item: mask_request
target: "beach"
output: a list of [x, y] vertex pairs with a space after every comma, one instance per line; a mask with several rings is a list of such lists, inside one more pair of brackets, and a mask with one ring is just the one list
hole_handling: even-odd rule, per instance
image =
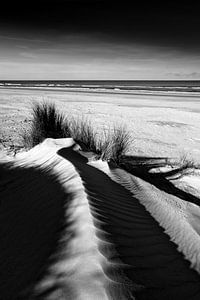
[[168, 94], [159, 92], [151, 92], [150, 94], [138, 93], [121, 93], [117, 91], [112, 91], [106, 92], [70, 90], [61, 89], [57, 90], [52, 89], [31, 89], [33, 88], [25, 89], [5, 88], [1, 87], [0, 92], [0, 112], [1, 138], [6, 147], [13, 146], [21, 147], [21, 140], [19, 134], [22, 130], [22, 128], [26, 128], [31, 119], [30, 113], [33, 101], [40, 102], [45, 101], [55, 103], [59, 110], [66, 115], [83, 116], [92, 121], [97, 131], [101, 132], [102, 128], [108, 128], [114, 124], [121, 125], [125, 125], [130, 132], [133, 140], [130, 150], [130, 154], [146, 156], [175, 158], [186, 157], [198, 163], [200, 154], [200, 96], [187, 93]]
[[[37, 88], [6, 88], [0, 87], [0, 123], [1, 127], [0, 186], [1, 206], [0, 227], [2, 228], [0, 236], [1, 247], [0, 256], [0, 297], [5, 300], [28, 299], [67, 300], [140, 300], [199, 299], [199, 285], [200, 263], [199, 249], [200, 245], [199, 169], [185, 174], [177, 173], [169, 164], [168, 158], [179, 160], [184, 158], [199, 165], [200, 146], [199, 97], [195, 95], [182, 93], [138, 92], [80, 90]], [[118, 126], [125, 126], [131, 135], [130, 148], [120, 163], [110, 160], [105, 161], [91, 152], [82, 149], [73, 138], [47, 139], [31, 149], [25, 149], [22, 140], [22, 133], [29, 128], [32, 118], [32, 108], [34, 103], [54, 103], [63, 116], [88, 119], [100, 138], [103, 131]]]
[[28, 5], [24, 1], [6, 2], [1, 4], [0, 33], [0, 300], [200, 300], [200, 68], [199, 42], [200, 22], [198, 6], [191, 2], [179, 4], [172, 1], [156, 3], [140, 1], [134, 2], [134, 10], [129, 0], [121, 2], [100, 0], [36, 0]]

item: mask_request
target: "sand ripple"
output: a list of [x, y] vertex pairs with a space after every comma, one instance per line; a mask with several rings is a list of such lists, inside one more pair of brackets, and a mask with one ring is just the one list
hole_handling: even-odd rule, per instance
[[200, 299], [199, 281], [200, 263], [199, 251], [200, 247], [199, 226], [200, 210], [198, 206], [163, 192], [138, 178], [118, 168], [110, 168], [107, 163], [101, 161], [91, 162], [73, 150], [74, 141], [70, 139], [56, 140], [49, 139], [28, 152], [19, 154], [13, 159], [1, 160], [0, 188], [1, 202], [1, 210], [0, 223], [1, 228], [0, 241], [1, 246], [0, 255], [0, 299], [6, 300], [19, 299], [68, 299], [75, 300], [112, 299], [116, 300], [135, 299], [183, 299]]

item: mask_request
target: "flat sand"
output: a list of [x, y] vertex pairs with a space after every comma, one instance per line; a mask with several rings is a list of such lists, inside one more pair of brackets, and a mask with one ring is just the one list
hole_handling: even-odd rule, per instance
[[145, 181], [117, 167], [102, 161], [90, 161], [79, 152], [74, 150], [74, 141], [70, 139], [62, 139], [58, 140], [49, 139], [27, 152], [18, 153], [15, 157], [8, 157], [0, 161], [1, 172], [0, 191], [1, 200], [0, 235], [0, 297], [5, 300], [17, 299], [78, 300], [127, 300], [131, 299], [148, 300], [190, 299], [198, 300], [200, 296], [199, 284], [200, 274], [200, 229], [199, 225], [200, 215], [200, 209], [198, 201], [194, 203], [188, 195], [184, 201], [179, 193], [172, 195]]
[[185, 156], [199, 162], [200, 152], [200, 97], [192, 95], [183, 95], [179, 94], [173, 95], [162, 95], [161, 93], [145, 95], [139, 94], [126, 94], [114, 92], [104, 93], [99, 92], [67, 91], [59, 90], [59, 91], [39, 89], [8, 89], [0, 88], [0, 138], [5, 146], [13, 146], [21, 145], [19, 134], [24, 126], [26, 128], [31, 119], [30, 113], [31, 103], [35, 101], [47, 101], [54, 102], [63, 113], [77, 115], [83, 115], [92, 120], [96, 128], [101, 132], [102, 127], [108, 127], [114, 124], [126, 124], [132, 135], [133, 142], [129, 152], [134, 155], [168, 157], [175, 157]]

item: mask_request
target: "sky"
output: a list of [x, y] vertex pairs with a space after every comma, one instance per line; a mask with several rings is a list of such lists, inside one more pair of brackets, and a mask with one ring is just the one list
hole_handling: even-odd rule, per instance
[[158, 3], [151, 1], [137, 1], [89, 0], [37, 0], [33, 1], [18, 1], [14, 4], [8, 1], [1, 7], [0, 16], [0, 80], [116, 80], [200, 80], [200, 20], [197, 7], [190, 1], [186, 4], [177, 5], [172, 1]]

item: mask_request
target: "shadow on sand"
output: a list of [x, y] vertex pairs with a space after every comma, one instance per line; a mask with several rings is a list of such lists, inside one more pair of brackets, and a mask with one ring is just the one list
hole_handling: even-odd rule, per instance
[[10, 164], [0, 164], [0, 199], [1, 203], [0, 208], [0, 299], [4, 300], [29, 299], [33, 288], [38, 281], [43, 277], [48, 267], [52, 262], [50, 258], [51, 254], [55, 252], [57, 248], [59, 239], [63, 231], [65, 214], [64, 205], [69, 198], [65, 191], [61, 187], [56, 178], [47, 171], [43, 171], [33, 168], [26, 168], [14, 167]]
[[[87, 164], [88, 159], [68, 148], [62, 148], [57, 153], [71, 162], [79, 173], [81, 177], [88, 196], [90, 207], [94, 217], [102, 222], [94, 224], [104, 230], [106, 240], [112, 242], [116, 251], [112, 255], [107, 258], [112, 262], [120, 261], [127, 266], [122, 267], [122, 271], [136, 286], [143, 286], [143, 288], [131, 292], [139, 300], [152, 300], [199, 299], [200, 296], [199, 277], [198, 273], [190, 268], [190, 264], [177, 249], [177, 247], [164, 232], [164, 231], [150, 214], [129, 191], [119, 184], [110, 179], [107, 175], [94, 167]], [[112, 274], [107, 275], [112, 278]]]
[[[170, 171], [154, 173], [150, 173], [149, 171], [154, 168], [158, 168], [166, 166], [165, 158], [157, 158], [134, 156], [125, 157], [123, 162], [120, 165], [120, 167], [135, 176], [136, 176], [153, 185], [159, 189], [169, 194], [171, 194], [180, 198], [183, 200], [193, 203], [200, 206], [200, 199], [191, 194], [177, 188], [173, 183], [169, 181], [169, 177], [178, 178], [184, 170], [184, 166], [179, 168], [174, 169]], [[109, 165], [112, 170], [113, 165], [109, 163]]]

